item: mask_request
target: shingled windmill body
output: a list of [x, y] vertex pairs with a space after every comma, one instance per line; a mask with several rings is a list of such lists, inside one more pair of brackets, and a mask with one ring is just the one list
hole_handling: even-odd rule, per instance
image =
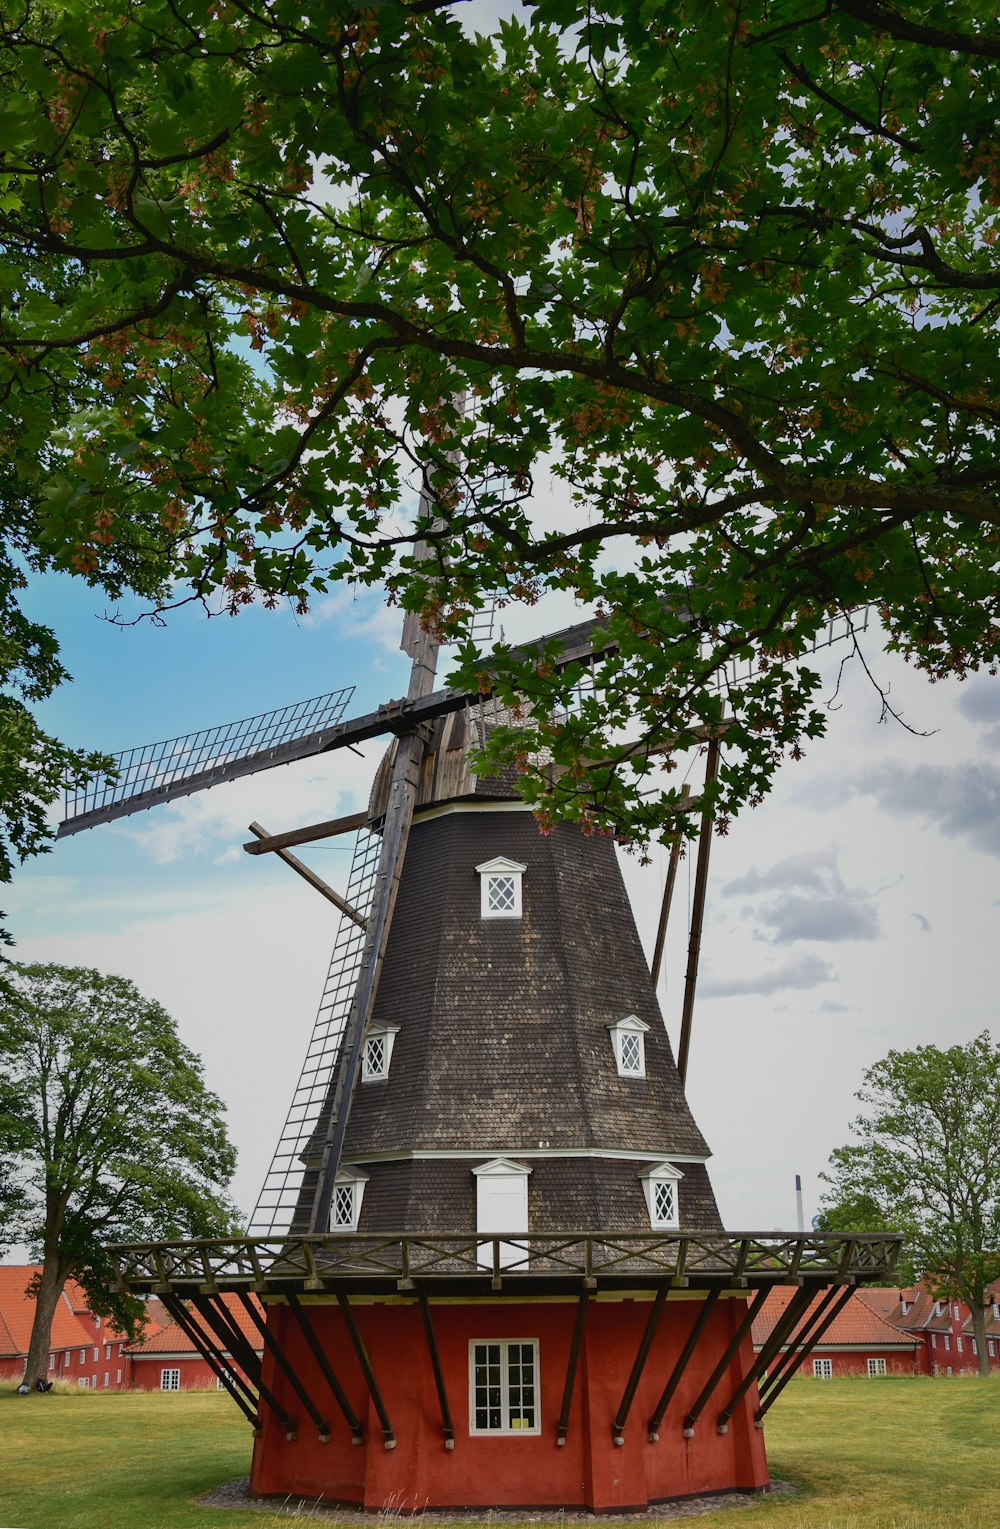
[[[389, 731], [397, 734], [375, 782], [346, 899], [311, 877], [345, 914], [309, 1055], [255, 1219], [259, 1238], [113, 1249], [124, 1285], [157, 1291], [256, 1426], [251, 1489], [262, 1494], [320, 1496], [373, 1509], [513, 1505], [617, 1509], [706, 1491], [763, 1489], [768, 1477], [760, 1424], [770, 1402], [839, 1308], [843, 1294], [810, 1305], [816, 1288], [881, 1274], [891, 1263], [893, 1241], [724, 1233], [704, 1166], [709, 1151], [689, 1112], [610, 840], [562, 826], [543, 836], [517, 794], [515, 776], [475, 777], [469, 758], [491, 724], [491, 702], [433, 690], [435, 644], [411, 625], [404, 641], [414, 660], [409, 696], [367, 718], [331, 721], [275, 742], [270, 722], [223, 759], [218, 737], [193, 750], [188, 739], [124, 764], [113, 802], [81, 804], [66, 832], [274, 762]], [[749, 1325], [771, 1284], [793, 1278], [802, 1286], [765, 1352], [753, 1355]], [[235, 1329], [220, 1294], [256, 1292], [267, 1311], [262, 1365]], [[560, 634], [565, 662], [609, 643], [597, 625]], [[343, 822], [259, 840], [303, 872], [288, 846], [345, 826]]]

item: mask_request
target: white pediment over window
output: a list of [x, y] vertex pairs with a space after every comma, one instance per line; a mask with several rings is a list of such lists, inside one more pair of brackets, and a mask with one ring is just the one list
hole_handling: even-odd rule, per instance
[[679, 1225], [679, 1182], [684, 1176], [671, 1162], [663, 1161], [651, 1165], [639, 1176], [646, 1199], [652, 1229], [676, 1229]]
[[522, 878], [527, 866], [503, 856], [499, 856], [477, 866], [476, 870], [481, 882], [481, 916], [485, 918], [514, 918], [522, 916]]
[[608, 1025], [614, 1052], [618, 1074], [623, 1077], [645, 1078], [644, 1037], [651, 1027], [634, 1014], [630, 1014]]

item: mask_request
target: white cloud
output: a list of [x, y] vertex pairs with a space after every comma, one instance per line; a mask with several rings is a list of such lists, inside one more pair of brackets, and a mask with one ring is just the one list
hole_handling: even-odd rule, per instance
[[789, 989], [807, 989], [838, 980], [829, 963], [816, 955], [803, 953], [778, 966], [771, 967], [765, 970], [729, 977], [708, 975], [698, 988], [704, 997], [728, 997], [754, 995], [769, 995]]

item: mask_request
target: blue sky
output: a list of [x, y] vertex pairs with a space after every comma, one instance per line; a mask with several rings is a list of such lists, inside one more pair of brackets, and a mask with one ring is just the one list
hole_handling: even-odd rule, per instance
[[[827, 738], [782, 772], [770, 798], [715, 842], [688, 1093], [715, 1155], [711, 1175], [730, 1228], [794, 1227], [794, 1173], [802, 1173], [811, 1216], [828, 1152], [846, 1140], [862, 1069], [893, 1047], [961, 1042], [993, 1024], [996, 1008], [993, 951], [1000, 935], [1000, 770], [1000, 682], [981, 675], [965, 685], [934, 685], [883, 655], [873, 632], [868, 655], [919, 736], [878, 720], [879, 702], [856, 662], [849, 667]], [[269, 1161], [307, 1043], [334, 934], [335, 911], [277, 861], [241, 852], [251, 818], [274, 831], [363, 807], [379, 744], [258, 775], [57, 843], [51, 854], [23, 868], [6, 900], [21, 959], [66, 961], [124, 973], [167, 1006], [225, 1102], [240, 1158], [236, 1197], [249, 1212]], [[354, 683], [359, 711], [405, 690], [407, 663], [396, 650], [399, 617], [380, 605], [378, 593], [339, 591], [305, 619], [256, 609], [210, 620], [194, 605], [170, 615], [164, 628], [145, 621], [119, 629], [101, 619], [108, 607], [77, 579], [45, 578], [32, 590], [31, 611], [57, 628], [74, 681], [45, 705], [45, 722], [68, 741], [115, 750], [247, 715]], [[682, 866], [661, 996], [669, 1030], [677, 1038], [692, 864]], [[622, 858], [642, 935], [651, 944], [666, 862], [660, 854], [646, 870]], [[574, 612], [557, 605], [505, 617], [510, 637], [565, 625]], [[346, 875], [347, 843], [334, 840], [302, 854], [333, 883]]]

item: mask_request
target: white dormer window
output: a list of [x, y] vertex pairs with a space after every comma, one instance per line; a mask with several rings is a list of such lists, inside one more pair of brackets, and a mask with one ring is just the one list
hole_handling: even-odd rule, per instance
[[504, 857], [497, 857], [476, 867], [481, 883], [481, 917], [486, 918], [520, 918], [522, 911], [521, 881], [527, 866]]
[[349, 1167], [343, 1169], [337, 1174], [330, 1214], [330, 1231], [344, 1233], [356, 1231], [358, 1227], [364, 1191], [369, 1176], [361, 1170]]
[[399, 1030], [399, 1026], [373, 1025], [366, 1035], [362, 1055], [362, 1082], [384, 1081], [388, 1076], [395, 1037]]
[[619, 1076], [630, 1078], [645, 1078], [644, 1035], [651, 1027], [634, 1015], [630, 1014], [608, 1026]]
[[[502, 1157], [493, 1159], [472, 1169], [476, 1182], [476, 1230], [480, 1235], [491, 1236], [501, 1234], [526, 1236], [528, 1232], [528, 1176], [531, 1170], [526, 1164]], [[498, 1258], [501, 1268], [527, 1261], [526, 1248], [515, 1243], [503, 1241], [499, 1245]], [[489, 1268], [493, 1261], [493, 1247], [490, 1242], [480, 1245], [480, 1263]]]
[[670, 1163], [662, 1162], [654, 1165], [640, 1176], [647, 1204], [651, 1227], [655, 1229], [675, 1229], [679, 1227], [679, 1182], [683, 1175]]

